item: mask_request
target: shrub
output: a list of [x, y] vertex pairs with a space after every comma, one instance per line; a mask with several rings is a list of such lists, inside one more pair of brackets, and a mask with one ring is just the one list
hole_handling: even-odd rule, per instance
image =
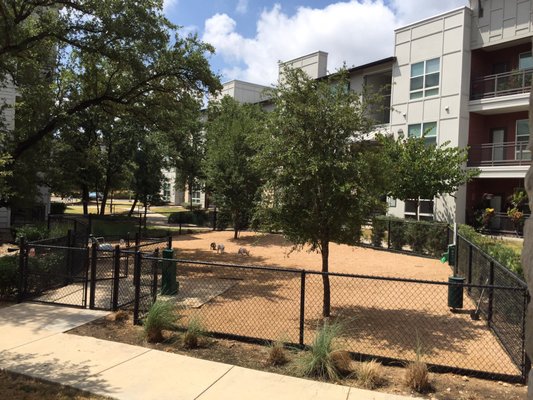
[[305, 352], [300, 361], [300, 369], [302, 374], [306, 376], [312, 376], [329, 380], [336, 381], [342, 376], [348, 375], [351, 371], [351, 358], [349, 353], [337, 348], [335, 341], [342, 334], [342, 329], [340, 323], [332, 323], [325, 321], [323, 325], [318, 330], [309, 351]]
[[48, 237], [48, 233], [46, 225], [41, 224], [39, 225], [27, 225], [16, 227], [14, 228], [14, 232], [15, 240], [19, 241], [23, 236], [27, 242], [35, 241], [44, 239]]
[[160, 301], [156, 301], [151, 307], [144, 322], [144, 331], [148, 342], [161, 342], [163, 339], [162, 331], [173, 329], [178, 318], [176, 313], [174, 304], [170, 302]]
[[391, 247], [396, 250], [402, 250], [403, 246], [407, 244], [407, 235], [406, 228], [407, 228], [405, 220], [395, 218], [391, 218], [390, 229], [389, 236], [390, 234], [390, 239]]
[[407, 223], [407, 240], [413, 252], [419, 253], [423, 253], [426, 246], [426, 242], [428, 237], [428, 225], [424, 223], [412, 222]]
[[192, 349], [193, 348], [197, 348], [199, 344], [199, 338], [205, 334], [205, 328], [201, 320], [199, 315], [196, 314], [190, 318], [187, 329], [183, 337], [183, 342], [185, 347]]
[[372, 220], [372, 232], [371, 237], [372, 245], [376, 247], [382, 247], [382, 242], [385, 237], [387, 226], [387, 222], [384, 218], [374, 217]]
[[475, 231], [472, 227], [465, 225], [459, 225], [459, 234], [477, 246], [483, 251], [509, 269], [523, 278], [523, 272], [520, 255], [511, 248], [505, 245], [504, 243], [482, 235]]
[[10, 299], [14, 297], [17, 291], [18, 285], [18, 257], [15, 255], [9, 255], [0, 257], [0, 299]]
[[432, 223], [428, 224], [427, 235], [425, 247], [426, 251], [430, 254], [436, 257], [440, 257], [442, 253], [447, 252], [448, 240], [448, 227], [446, 224], [438, 223]]
[[286, 355], [286, 351], [284, 345], [281, 341], [275, 341], [270, 348], [269, 352], [269, 356], [267, 360], [268, 365], [276, 366], [280, 366], [285, 364], [289, 361]]
[[201, 226], [205, 226], [209, 224], [210, 218], [211, 216], [209, 212], [202, 210], [195, 210], [193, 211], [187, 211], [171, 213], [168, 218], [168, 223], [188, 224]]
[[427, 365], [423, 362], [418, 360], [408, 364], [406, 368], [405, 375], [405, 382], [406, 386], [415, 391], [419, 393], [423, 393], [428, 391], [431, 387], [429, 381], [429, 373]]
[[384, 381], [384, 372], [383, 367], [380, 363], [375, 360], [370, 360], [372, 361], [362, 363], [357, 367], [356, 372], [356, 376], [358, 384], [363, 387], [367, 389], [374, 389], [382, 385]]
[[50, 205], [50, 214], [64, 214], [66, 210], [67, 206], [65, 203], [61, 202], [51, 202]]

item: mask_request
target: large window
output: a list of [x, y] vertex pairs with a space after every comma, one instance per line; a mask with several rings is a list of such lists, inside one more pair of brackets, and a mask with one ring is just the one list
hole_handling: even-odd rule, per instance
[[440, 71], [440, 59], [438, 58], [433, 59], [417, 63], [411, 65], [410, 92], [410, 99], [416, 99], [424, 97], [438, 95], [439, 91]]
[[[434, 220], [434, 204], [433, 200], [420, 199], [418, 207], [418, 214], [419, 220]], [[412, 200], [407, 200], [405, 203], [404, 217], [407, 219], [412, 219], [416, 218], [417, 210], [417, 205], [416, 201]]]
[[437, 122], [425, 122], [427, 123], [416, 124], [412, 124], [408, 126], [408, 137], [416, 137], [418, 138], [424, 136], [425, 143], [428, 145], [437, 145]]
[[200, 190], [193, 190], [192, 195], [192, 204], [196, 205], [201, 203], [201, 194]]
[[529, 123], [527, 118], [522, 120], [516, 120], [516, 133], [515, 156], [515, 160], [531, 160], [531, 152], [527, 148], [529, 140]]
[[533, 60], [532, 53], [530, 52], [527, 52], [519, 54], [519, 68], [520, 70], [533, 68]]

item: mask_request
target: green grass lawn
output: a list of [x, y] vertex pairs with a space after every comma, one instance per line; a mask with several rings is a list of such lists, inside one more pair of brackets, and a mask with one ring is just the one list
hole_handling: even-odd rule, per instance
[[517, 254], [521, 254], [523, 247], [523, 241], [521, 240], [513, 240], [501, 239], [503, 243], [504, 244], [508, 247], [513, 249]]

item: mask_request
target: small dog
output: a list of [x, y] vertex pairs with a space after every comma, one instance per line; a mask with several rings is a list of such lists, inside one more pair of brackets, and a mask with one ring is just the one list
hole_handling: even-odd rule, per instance
[[225, 248], [224, 244], [218, 244], [216, 248], [217, 253], [224, 253]]
[[217, 246], [215, 242], [212, 242], [210, 245], [210, 249], [213, 250], [217, 250]]
[[243, 247], [240, 247], [238, 251], [238, 255], [243, 255], [250, 256], [250, 251], [247, 249]]

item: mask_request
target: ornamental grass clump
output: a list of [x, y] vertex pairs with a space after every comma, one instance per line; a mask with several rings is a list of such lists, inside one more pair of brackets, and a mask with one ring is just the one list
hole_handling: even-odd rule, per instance
[[267, 360], [267, 364], [273, 366], [280, 366], [286, 364], [288, 360], [285, 347], [282, 341], [278, 340], [271, 345], [269, 352], [269, 355]]
[[406, 386], [415, 391], [419, 393], [423, 393], [427, 392], [431, 389], [431, 385], [429, 379], [429, 372], [427, 364], [421, 360], [423, 352], [422, 345], [417, 333], [416, 357], [415, 360], [407, 364], [404, 378]]
[[384, 370], [382, 364], [375, 360], [370, 361], [361, 363], [356, 369], [356, 375], [357, 383], [362, 387], [368, 389], [374, 389], [382, 385], [385, 381], [384, 376]]
[[183, 343], [185, 347], [191, 349], [199, 347], [199, 339], [205, 335], [205, 328], [203, 324], [199, 315], [195, 314], [190, 318], [187, 329], [183, 337]]
[[326, 320], [323, 325], [319, 328], [309, 351], [305, 352], [300, 361], [300, 371], [305, 376], [310, 376], [332, 381], [337, 381], [353, 372], [351, 365], [352, 360], [349, 353], [339, 348], [337, 341], [342, 333], [342, 326], [338, 323], [331, 323]]
[[163, 341], [163, 330], [170, 330], [175, 328], [175, 324], [178, 318], [174, 304], [170, 302], [162, 301], [159, 300], [154, 303], [150, 309], [144, 322], [144, 332], [148, 342], [155, 343]]

